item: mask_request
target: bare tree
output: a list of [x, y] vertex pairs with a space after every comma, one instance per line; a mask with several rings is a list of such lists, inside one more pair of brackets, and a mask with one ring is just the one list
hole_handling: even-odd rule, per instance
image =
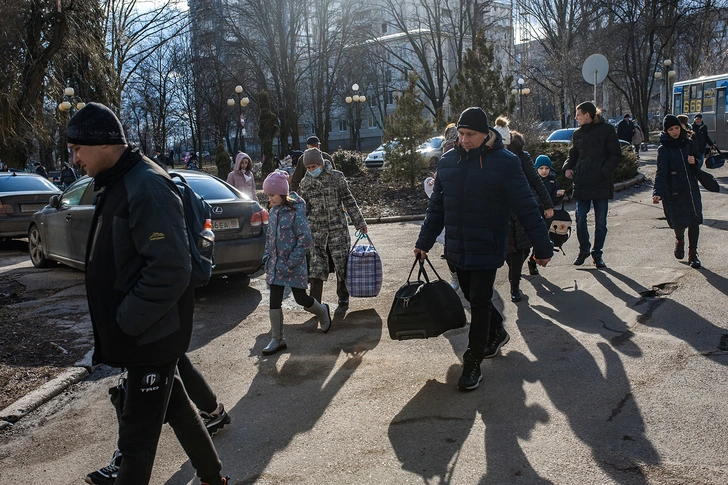
[[677, 0], [644, 0], [640, 2], [622, 2], [607, 0], [597, 5], [604, 14], [605, 24], [600, 26], [612, 43], [612, 47], [607, 54], [610, 61], [610, 73], [608, 78], [624, 97], [631, 111], [641, 126], [648, 126], [648, 116], [655, 80], [654, 75], [656, 67], [662, 60], [675, 54], [675, 47], [678, 33], [683, 31], [684, 21], [695, 7], [694, 2]]
[[[234, 48], [251, 63], [251, 74], [255, 76], [257, 88], [270, 93], [273, 110], [276, 114], [280, 123], [280, 135], [286, 144], [289, 134], [297, 145], [299, 137], [298, 129], [300, 113], [299, 96], [302, 87], [301, 81], [309, 64], [303, 60], [308, 57], [308, 52], [304, 49], [305, 43], [301, 38], [306, 14], [307, 2], [295, 0], [243, 0], [229, 6], [226, 18], [232, 19], [229, 23], [232, 34], [235, 38]], [[255, 22], [247, 21], [254, 17]]]
[[[102, 0], [105, 23], [103, 35], [106, 40], [108, 52], [114, 69], [114, 106], [121, 106], [122, 93], [132, 77], [146, 59], [153, 55], [159, 47], [185, 30], [189, 19], [188, 15], [175, 7], [179, 0], [169, 0], [150, 9], [141, 9], [138, 0]], [[155, 43], [149, 40], [156, 39]]]
[[569, 92], [574, 85], [581, 82], [581, 64], [585, 58], [583, 54], [585, 45], [591, 36], [596, 36], [596, 32], [590, 34], [589, 25], [592, 9], [589, 0], [517, 0], [518, 7], [529, 20], [532, 28], [539, 34], [533, 42], [539, 47], [539, 59], [524, 66], [531, 79], [545, 90], [555, 95], [559, 100], [559, 109], [562, 126], [566, 126], [569, 110], [570, 99], [576, 99]]

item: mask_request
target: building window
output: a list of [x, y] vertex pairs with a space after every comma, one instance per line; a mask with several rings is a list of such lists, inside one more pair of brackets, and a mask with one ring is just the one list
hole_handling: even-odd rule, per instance
[[376, 128], [376, 125], [375, 120], [373, 116], [369, 116], [368, 119], [368, 128], [371, 129]]
[[339, 120], [339, 131], [342, 132], [348, 131], [348, 124], [347, 120]]
[[381, 24], [382, 30], [382, 34], [386, 34], [388, 29], [387, 28], [387, 23], [383, 23]]

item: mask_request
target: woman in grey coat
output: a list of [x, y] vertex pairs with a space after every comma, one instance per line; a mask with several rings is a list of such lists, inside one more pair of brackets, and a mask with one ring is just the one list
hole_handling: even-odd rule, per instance
[[345, 283], [347, 258], [351, 243], [346, 215], [347, 212], [355, 228], [366, 234], [367, 225], [342, 172], [332, 169], [324, 160], [321, 151], [316, 148], [306, 149], [299, 163], [304, 163], [307, 171], [300, 185], [300, 194], [306, 201], [306, 210], [313, 238], [309, 271], [309, 281], [311, 285], [311, 296], [320, 301], [323, 290], [323, 281], [327, 280], [332, 268], [337, 278], [337, 292], [339, 306], [346, 307], [349, 303], [349, 293]]

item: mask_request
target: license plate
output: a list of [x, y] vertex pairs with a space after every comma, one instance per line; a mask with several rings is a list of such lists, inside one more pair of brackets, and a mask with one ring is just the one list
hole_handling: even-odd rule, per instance
[[213, 227], [213, 231], [222, 230], [239, 229], [239, 223], [238, 219], [222, 219], [218, 220], [212, 220]]

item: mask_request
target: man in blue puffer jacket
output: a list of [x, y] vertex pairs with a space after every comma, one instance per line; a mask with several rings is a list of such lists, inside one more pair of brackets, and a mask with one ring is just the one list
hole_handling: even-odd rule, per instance
[[482, 379], [480, 365], [483, 359], [494, 357], [503, 345], [509, 341], [509, 336], [503, 327], [503, 318], [491, 303], [496, 272], [505, 262], [511, 210], [515, 213], [533, 245], [538, 265], [546, 266], [553, 254], [553, 246], [548, 235], [548, 231], [517, 156], [505, 149], [500, 135], [488, 126], [486, 115], [481, 108], [471, 107], [462, 112], [457, 125], [459, 143], [458, 148], [447, 153], [439, 160], [434, 189], [414, 252], [416, 257], [424, 258], [445, 226], [445, 257], [456, 268], [463, 293], [471, 305], [471, 320], [468, 348], [463, 357], [463, 372], [457, 386], [461, 390], [475, 390]]

